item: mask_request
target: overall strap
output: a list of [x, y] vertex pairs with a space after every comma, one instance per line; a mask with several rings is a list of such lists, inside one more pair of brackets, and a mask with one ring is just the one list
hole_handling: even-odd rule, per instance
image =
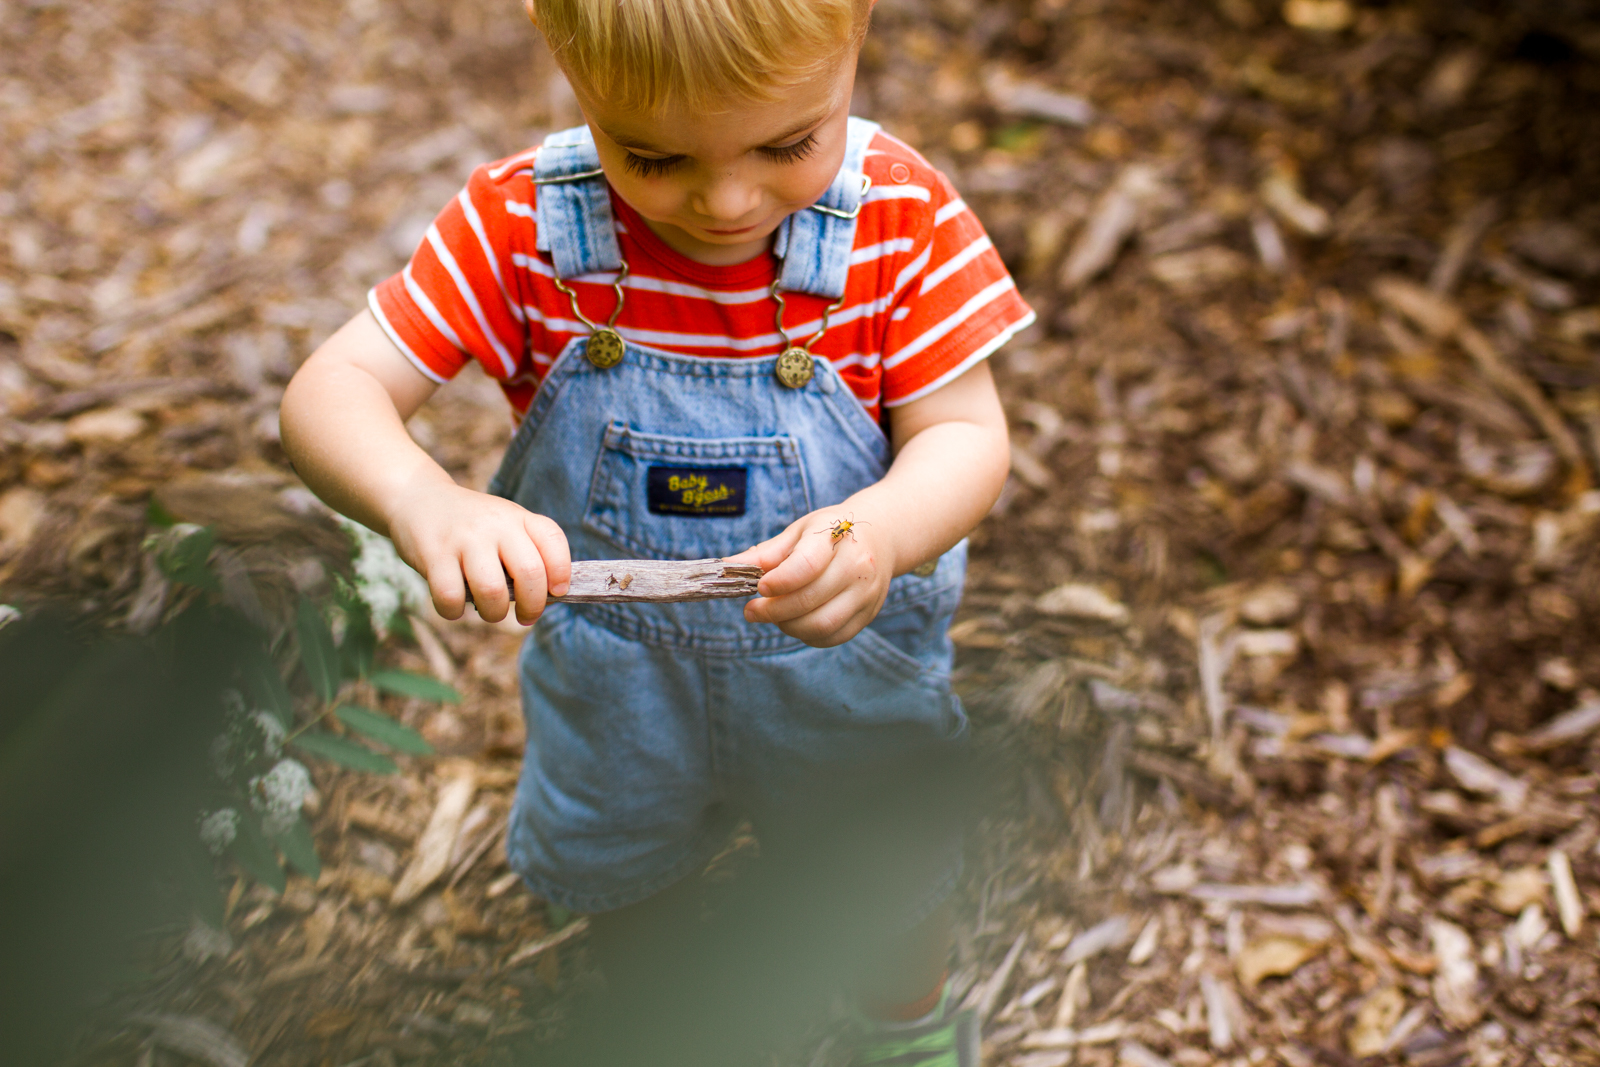
[[811, 208], [791, 214], [777, 229], [773, 252], [783, 260], [779, 284], [783, 290], [802, 292], [835, 300], [844, 296], [855, 236], [857, 215], [870, 185], [863, 172], [867, 146], [880, 127], [877, 123], [851, 116], [848, 121], [847, 147], [841, 168], [830, 187]]
[[588, 126], [580, 126], [548, 135], [536, 155], [534, 167], [537, 221], [536, 249], [550, 254], [556, 277], [562, 278], [621, 269], [624, 263], [617, 240], [607, 184]]

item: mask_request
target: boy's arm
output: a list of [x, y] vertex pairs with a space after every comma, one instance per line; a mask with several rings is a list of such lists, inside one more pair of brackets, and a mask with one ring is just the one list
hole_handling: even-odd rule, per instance
[[[762, 596], [746, 605], [745, 615], [751, 621], [777, 624], [781, 630], [813, 646], [828, 647], [849, 640], [875, 617], [886, 598], [890, 579], [942, 554], [974, 528], [996, 501], [1009, 468], [1009, 442], [1005, 419], [987, 362], [982, 362], [926, 397], [889, 410], [895, 457], [884, 479], [839, 503], [804, 516], [776, 537], [728, 561], [758, 564], [768, 570], [758, 586]], [[857, 525], [837, 540], [827, 532], [831, 522], [851, 519]]]
[[459, 618], [469, 586], [479, 614], [491, 622], [503, 619], [510, 606], [505, 575], [515, 582], [517, 620], [528, 625], [542, 612], [546, 593], [564, 594], [571, 574], [567, 542], [558, 525], [509, 501], [461, 487], [411, 439], [403, 424], [438, 387], [406, 359], [366, 310], [328, 339], [299, 369], [287, 387], [281, 409], [282, 444], [304, 482], [330, 506], [393, 540], [401, 557], [427, 578], [436, 608], [447, 618]]

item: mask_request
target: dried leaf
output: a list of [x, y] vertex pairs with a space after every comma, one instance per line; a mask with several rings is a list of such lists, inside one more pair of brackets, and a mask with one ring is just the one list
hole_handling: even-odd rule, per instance
[[1085, 619], [1124, 626], [1131, 618], [1127, 607], [1093, 586], [1081, 583], [1069, 582], [1041, 594], [1035, 601], [1036, 610], [1047, 615]]
[[1320, 954], [1324, 947], [1322, 943], [1289, 937], [1272, 936], [1247, 943], [1234, 963], [1241, 981], [1248, 987], [1255, 987], [1266, 977], [1291, 975], [1302, 965]]
[[1479, 985], [1478, 970], [1472, 939], [1465, 930], [1443, 919], [1429, 919], [1426, 925], [1437, 962], [1437, 970], [1433, 978], [1432, 989], [1435, 1001], [1444, 1019], [1455, 1029], [1464, 1029], [1476, 1023], [1483, 1013], [1484, 1005]]
[[226, 1029], [206, 1019], [196, 1016], [152, 1013], [131, 1015], [131, 1020], [152, 1029], [152, 1038], [157, 1045], [214, 1067], [249, 1067], [250, 1055], [240, 1042]]
[[393, 905], [403, 905], [413, 900], [445, 871], [459, 828], [477, 788], [477, 775], [472, 763], [458, 762], [451, 768], [451, 772], [441, 783], [435, 808], [417, 843], [414, 856], [394, 889], [390, 899]]
[[1569, 938], [1576, 938], [1581, 931], [1584, 914], [1584, 906], [1578, 892], [1570, 860], [1562, 849], [1552, 849], [1549, 855], [1547, 864], [1557, 904], [1557, 912], [1563, 929]]
[[1363, 1000], [1346, 1035], [1346, 1041], [1351, 1054], [1359, 1058], [1376, 1055], [1386, 1050], [1389, 1035], [1405, 1012], [1405, 998], [1399, 990], [1392, 986], [1385, 985], [1378, 988]]

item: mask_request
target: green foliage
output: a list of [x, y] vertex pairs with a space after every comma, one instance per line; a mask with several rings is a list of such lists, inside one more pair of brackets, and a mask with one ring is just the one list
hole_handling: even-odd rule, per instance
[[165, 534], [156, 538], [156, 562], [163, 572], [174, 581], [215, 592], [220, 590], [220, 583], [209, 567], [208, 561], [216, 540], [213, 527], [194, 527], [180, 524], [168, 528]]
[[[224, 709], [224, 729], [211, 746], [211, 760], [218, 784], [213, 805], [199, 818], [199, 840], [216, 857], [227, 853], [250, 878], [282, 893], [289, 868], [315, 880], [322, 869], [312, 830], [300, 809], [312, 785], [308, 768], [285, 752], [367, 773], [392, 774], [398, 770], [395, 760], [365, 743], [413, 756], [431, 756], [435, 750], [421, 735], [377, 710], [337, 702], [346, 684], [366, 678], [376, 689], [406, 697], [457, 703], [459, 692], [432, 677], [396, 669], [373, 670], [384, 633], [409, 636], [408, 605], [417, 599], [416, 576], [405, 568], [386, 541], [367, 530], [351, 534], [356, 581], [335, 578], [333, 598], [324, 603], [301, 597], [283, 634], [259, 634], [259, 643], [240, 658]], [[223, 589], [212, 563], [217, 538], [214, 529], [181, 523], [152, 499], [146, 514], [152, 531], [144, 546], [165, 576], [215, 602]], [[181, 877], [200, 916], [216, 926], [223, 921], [223, 903], [210, 857], [197, 847]], [[321, 727], [336, 718], [349, 737]]]
[[315, 881], [321, 874], [321, 865], [309, 824], [303, 816], [297, 818], [285, 832], [276, 836], [275, 840], [289, 864], [309, 878]]
[[280, 893], [286, 888], [286, 874], [275, 853], [271, 844], [255, 819], [244, 817], [238, 820], [237, 834], [231, 846], [232, 854], [244, 871], [256, 880]]
[[344, 705], [335, 709], [334, 715], [352, 730], [398, 751], [416, 755], [433, 755], [435, 749], [417, 732], [380, 713], [358, 706]]
[[394, 773], [398, 768], [392, 760], [354, 741], [329, 733], [317, 731], [307, 731], [294, 739], [292, 744], [302, 751], [352, 769], [384, 774]]
[[387, 669], [374, 672], [366, 678], [375, 688], [400, 695], [449, 703], [459, 703], [462, 697], [455, 689], [431, 677], [396, 669]]
[[340, 660], [332, 631], [322, 613], [307, 599], [301, 598], [297, 606], [295, 627], [298, 638], [302, 666], [315, 692], [325, 702], [332, 701], [337, 693], [342, 674]]

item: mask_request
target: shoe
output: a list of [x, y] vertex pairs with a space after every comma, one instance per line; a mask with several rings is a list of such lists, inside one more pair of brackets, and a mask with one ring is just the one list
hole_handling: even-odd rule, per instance
[[853, 1035], [848, 1067], [980, 1067], [980, 1029], [975, 1009], [952, 1006], [948, 982], [935, 1009], [920, 1019], [904, 1022], [860, 1019]]

